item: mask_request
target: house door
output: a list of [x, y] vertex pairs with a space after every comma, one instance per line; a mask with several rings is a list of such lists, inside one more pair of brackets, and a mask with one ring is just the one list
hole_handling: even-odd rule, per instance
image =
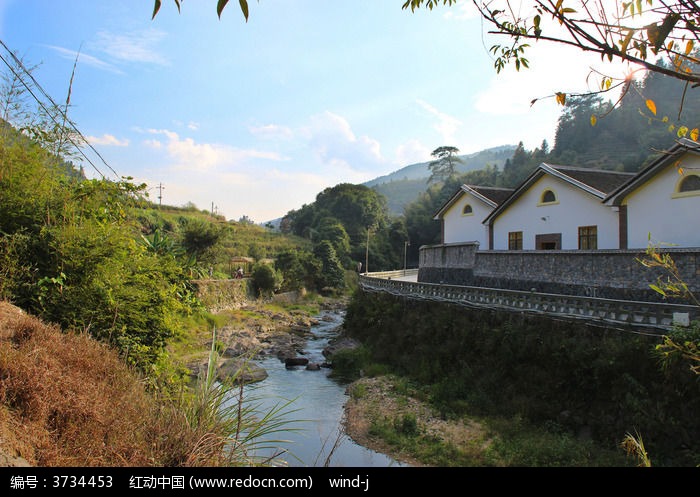
[[561, 250], [561, 233], [555, 233], [553, 234], [540, 234], [536, 235], [536, 250]]

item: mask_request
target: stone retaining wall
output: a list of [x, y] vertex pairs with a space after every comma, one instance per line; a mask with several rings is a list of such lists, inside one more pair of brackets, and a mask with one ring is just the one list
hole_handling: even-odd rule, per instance
[[[645, 267], [639, 260], [648, 259], [644, 250], [589, 250], [531, 251], [478, 251], [474, 244], [447, 244], [421, 247], [418, 281], [422, 282], [485, 287], [628, 300], [661, 301], [681, 301], [677, 299], [667, 299], [648, 287], [660, 278], [667, 279], [670, 273], [662, 269]], [[669, 249], [662, 252], [670, 254], [683, 280], [694, 293], [700, 291], [700, 249]]]
[[197, 289], [198, 296], [206, 308], [213, 313], [224, 309], [239, 308], [246, 304], [248, 297], [248, 279], [228, 279], [224, 280], [210, 279], [202, 279], [193, 281], [193, 283]]

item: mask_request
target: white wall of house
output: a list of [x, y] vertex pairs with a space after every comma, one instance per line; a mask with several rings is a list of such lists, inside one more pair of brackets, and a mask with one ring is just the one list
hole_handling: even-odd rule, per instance
[[[450, 208], [445, 211], [443, 215], [444, 229], [444, 238], [443, 243], [455, 243], [477, 241], [479, 244], [479, 248], [483, 250], [488, 248], [488, 233], [487, 228], [482, 222], [491, 212], [493, 208], [481, 200], [468, 193], [464, 193], [459, 198]], [[464, 208], [468, 203], [472, 208], [472, 214], [463, 214]]]
[[[700, 247], [700, 191], [682, 193], [678, 193], [678, 186], [685, 176], [692, 174], [700, 174], [700, 157], [686, 153], [678, 164], [672, 163], [659, 172], [649, 181], [634, 190], [623, 202], [627, 205], [628, 227], [628, 248], [647, 248], [650, 234], [652, 243], [673, 244], [679, 247]], [[677, 166], [682, 167], [684, 172], [680, 175]]]
[[[535, 242], [537, 234], [561, 234], [561, 250], [578, 249], [578, 228], [582, 226], [597, 226], [597, 249], [619, 249], [618, 216], [610, 207], [603, 204], [601, 199], [553, 176], [544, 175], [532, 185], [494, 220], [494, 250], [508, 250], [508, 232], [523, 231], [523, 250], [532, 250], [536, 248]], [[540, 201], [543, 193], [547, 189], [553, 190], [557, 202], [542, 205]]]

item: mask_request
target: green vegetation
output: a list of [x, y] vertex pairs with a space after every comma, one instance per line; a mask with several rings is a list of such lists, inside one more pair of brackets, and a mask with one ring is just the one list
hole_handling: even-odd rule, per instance
[[[276, 418], [288, 405], [260, 414], [240, 397], [240, 384], [216, 384], [210, 369], [193, 386], [183, 360], [197, 355], [212, 331], [233, 320], [262, 321], [269, 315], [241, 309], [209, 314], [223, 294], [202, 296], [199, 280], [229, 280], [240, 264], [248, 277], [236, 288], [253, 300], [292, 290], [309, 298], [284, 310], [305, 313], [317, 311], [316, 295], [343, 295], [356, 290], [358, 261], [371, 271], [400, 268], [410, 239], [409, 261], [416, 261], [419, 246], [439, 242], [439, 226], [432, 216], [462, 183], [513, 187], [544, 160], [631, 171], [644, 163], [651, 148], [664, 148], [672, 138], [667, 121], [650, 119], [651, 127], [632, 119], [647, 102], [631, 96], [615, 107], [595, 97], [569, 98], [557, 132], [557, 144], [526, 151], [521, 142], [505, 162], [457, 176], [456, 164], [436, 162], [434, 183], [400, 215], [391, 215], [380, 189], [344, 183], [320, 192], [314, 203], [287, 214], [280, 233], [242, 220], [234, 222], [193, 206], [156, 206], [147, 199], [146, 188], [125, 177], [118, 181], [86, 179], [67, 146], [72, 130], [51, 125], [46, 117], [26, 121], [19, 94], [5, 94], [3, 117], [22, 122], [0, 123], [0, 298], [61, 329], [63, 334], [23, 321], [12, 336], [2, 337], [0, 396], [4, 421], [17, 412], [24, 421], [22, 429], [2, 437], [15, 437], [36, 453], [32, 462], [44, 465], [172, 465], [259, 464], [230, 449], [230, 443], [253, 448], [258, 435], [283, 429]], [[425, 431], [410, 413], [377, 420], [372, 432], [438, 465], [579, 465], [592, 461], [573, 433], [590, 429], [590, 441], [615, 451], [623, 434], [644, 434], [624, 439], [640, 455], [653, 454], [656, 465], [696, 465], [700, 453], [695, 415], [699, 406], [697, 371], [698, 329], [671, 341], [575, 327], [563, 330], [551, 322], [507, 319], [497, 315], [439, 310], [434, 306], [407, 304], [399, 299], [356, 293], [347, 315], [346, 328], [365, 343], [365, 347], [333, 357], [339, 378], [398, 372], [422, 387], [415, 390], [446, 418], [479, 415], [489, 420], [491, 451], [486, 459], [461, 445], [446, 443]], [[641, 83], [645, 92], [661, 104], [672, 83], [657, 74]], [[683, 108], [685, 122], [700, 114], [699, 101], [692, 100]], [[93, 444], [107, 439], [115, 453], [106, 454]], [[589, 127], [590, 113], [608, 116], [600, 125]], [[23, 360], [41, 349], [41, 361], [32, 365]], [[213, 337], [211, 362], [224, 345]], [[85, 385], [95, 386], [86, 399], [80, 396]], [[67, 375], [42, 367], [56, 363]], [[405, 384], [395, 392], [400, 395], [414, 390]], [[439, 147], [436, 151], [456, 152], [455, 147]], [[53, 395], [45, 386], [62, 385]], [[115, 383], [102, 387], [104, 377]], [[98, 388], [109, 389], [102, 398]]]
[[370, 188], [362, 185], [340, 184], [318, 193], [315, 203], [304, 205], [300, 209], [291, 211], [286, 215], [282, 224], [282, 231], [307, 239], [314, 245], [314, 253], [323, 261], [324, 271], [330, 271], [325, 277], [331, 280], [322, 282], [322, 286], [339, 284], [341, 269], [354, 271], [358, 262], [369, 263], [372, 272], [402, 267], [404, 243], [407, 239], [403, 218], [391, 218], [386, 207], [386, 198]]
[[[240, 385], [215, 382], [211, 372], [192, 384], [188, 364], [199, 361], [211, 331], [235, 318], [272, 320], [270, 310], [251, 316], [209, 314], [207, 308], [218, 308], [228, 297], [253, 301], [282, 289], [293, 289], [310, 297], [302, 309], [319, 309], [312, 294], [321, 289], [342, 292], [348, 280], [345, 272], [333, 273], [334, 279], [325, 278], [319, 270], [334, 259], [327, 254], [318, 259], [307, 240], [244, 222], [230, 222], [190, 205], [179, 207], [153, 205], [148, 199], [145, 185], [134, 184], [130, 178], [88, 180], [63, 154], [68, 129], [47, 133], [31, 120], [22, 131], [3, 121], [0, 132], [0, 303], [10, 303], [41, 322], [7, 327], [0, 341], [0, 376], [14, 380], [0, 382], [0, 426], [5, 438], [34, 465], [153, 465], [175, 466], [276, 464], [276, 456], [262, 462], [250, 458], [263, 435], [290, 429], [288, 421], [278, 421], [290, 405], [283, 404], [268, 412], [260, 412], [254, 399], [242, 399]], [[248, 278], [227, 286], [204, 295], [201, 279], [220, 281], [232, 277], [239, 264], [244, 264]], [[12, 344], [19, 339], [41, 350], [41, 359], [34, 365], [35, 353]], [[290, 267], [275, 268], [277, 254], [293, 254]], [[214, 338], [210, 360], [215, 360], [225, 344]], [[48, 353], [31, 338], [36, 327], [36, 340], [51, 341]], [[43, 323], [52, 323], [51, 337], [44, 337]], [[232, 288], [240, 289], [241, 295], [223, 295]], [[6, 94], [8, 104], [22, 95]], [[80, 343], [72, 342], [70, 336], [80, 337]], [[55, 394], [45, 391], [56, 386]]]
[[[557, 435], [561, 443], [584, 432], [592, 443], [609, 451], [621, 451], [620, 445], [627, 433], [642, 433], [647, 453], [653, 454], [654, 466], [695, 466], [700, 460], [700, 434], [695, 414], [700, 405], [700, 384], [691, 366], [696, 365], [687, 354], [676, 350], [673, 360], [663, 360], [664, 338], [659, 335], [641, 335], [620, 330], [589, 327], [584, 323], [561, 323], [547, 319], [464, 309], [454, 306], [410, 301], [394, 296], [357, 292], [349, 305], [345, 323], [346, 334], [362, 342], [367, 350], [355, 355], [355, 361], [347, 364], [362, 371], [387, 370], [411, 380], [444, 418], [478, 417], [487, 419], [522, 420], [525, 425]], [[672, 336], [690, 351], [700, 343], [700, 326]], [[507, 435], [500, 424], [498, 430], [502, 443], [533, 446], [529, 459], [534, 460], [534, 442], [515, 438], [516, 430]], [[517, 450], [502, 448], [502, 457], [518, 462]]]

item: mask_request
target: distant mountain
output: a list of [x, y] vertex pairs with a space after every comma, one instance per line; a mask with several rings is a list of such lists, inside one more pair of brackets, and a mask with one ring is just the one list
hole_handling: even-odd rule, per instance
[[[362, 184], [374, 189], [386, 197], [389, 211], [391, 215], [399, 215], [403, 214], [404, 207], [417, 199], [428, 187], [428, 180], [431, 174], [429, 167], [430, 161], [418, 163], [407, 166], [387, 175], [378, 177]], [[511, 158], [517, 145], [504, 145], [498, 147], [490, 148], [471, 154], [459, 156], [464, 163], [458, 165], [457, 172], [461, 174], [482, 169], [489, 165], [496, 166], [501, 170], [506, 160]]]
[[[409, 165], [389, 174], [375, 178], [362, 184], [375, 190], [386, 197], [389, 214], [393, 216], [398, 216], [403, 214], [404, 207], [417, 199], [428, 187], [427, 181], [431, 174], [429, 167], [430, 161]], [[506, 160], [512, 158], [513, 153], [517, 147], [516, 145], [504, 145], [483, 150], [475, 153], [459, 156], [464, 163], [458, 165], [457, 172], [461, 174], [482, 169], [489, 165], [497, 166], [501, 171]], [[269, 225], [276, 231], [283, 217], [261, 223], [262, 226]]]

